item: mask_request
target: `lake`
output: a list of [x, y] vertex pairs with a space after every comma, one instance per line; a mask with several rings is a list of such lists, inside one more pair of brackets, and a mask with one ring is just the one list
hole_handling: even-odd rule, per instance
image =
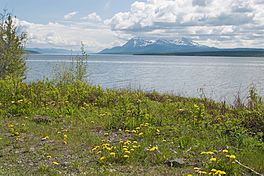
[[[226, 101], [231, 104], [234, 100], [234, 98], [239, 91], [242, 98], [246, 99], [248, 90], [251, 85], [257, 87], [259, 95], [264, 96], [264, 58], [246, 57], [239, 58], [235, 57], [225, 57], [177, 56], [143, 56], [121, 55], [90, 55], [88, 59], [88, 80], [91, 84], [100, 85], [105, 88], [121, 88], [140, 89], [146, 91], [150, 91], [155, 90], [159, 92], [171, 93], [182, 96], [197, 97], [204, 93], [208, 97], [218, 101]], [[28, 67], [27, 78], [27, 82], [39, 80], [44, 78], [53, 79], [54, 71], [63, 65], [70, 64], [73, 56], [57, 55], [29, 55], [26, 63]]]

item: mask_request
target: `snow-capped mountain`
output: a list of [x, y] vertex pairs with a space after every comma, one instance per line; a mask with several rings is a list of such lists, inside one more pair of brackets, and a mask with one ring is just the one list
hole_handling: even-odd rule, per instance
[[149, 40], [141, 38], [132, 38], [126, 43], [122, 46], [115, 47], [110, 49], [106, 49], [100, 52], [100, 53], [105, 54], [160, 54], [169, 53], [190, 52], [198, 52], [211, 51], [215, 51], [218, 49], [216, 48], [209, 47], [207, 46], [201, 45], [191, 40], [184, 38], [177, 40], [167, 40], [165, 39]]

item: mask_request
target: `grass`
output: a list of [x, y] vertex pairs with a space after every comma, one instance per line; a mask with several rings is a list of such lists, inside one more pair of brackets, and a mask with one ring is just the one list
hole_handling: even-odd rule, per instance
[[[254, 175], [254, 173], [238, 164], [236, 160], [259, 173], [264, 173], [264, 146], [263, 142], [264, 122], [264, 105], [253, 89], [251, 89], [248, 104], [241, 104], [233, 106], [215, 102], [207, 99], [187, 98], [153, 92], [149, 93], [137, 91], [103, 89], [99, 86], [92, 86], [83, 82], [69, 83], [58, 83], [41, 81], [32, 83], [23, 83], [12, 80], [0, 81], [0, 175], [186, 175], [190, 174], [194, 175], [214, 173], [214, 175]], [[174, 162], [174, 160], [183, 162]]]

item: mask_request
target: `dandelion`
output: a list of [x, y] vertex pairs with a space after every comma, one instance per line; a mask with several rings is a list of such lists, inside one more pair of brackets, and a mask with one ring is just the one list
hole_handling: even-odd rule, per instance
[[64, 139], [67, 139], [68, 138], [67, 134], [64, 134]]
[[225, 149], [221, 152], [226, 153], [230, 152], [229, 151]]
[[160, 130], [158, 129], [156, 129], [157, 133], [160, 133]]
[[52, 158], [52, 156], [48, 155], [47, 157], [48, 159]]
[[110, 155], [111, 156], [115, 157], [116, 153], [115, 152], [111, 152]]
[[122, 157], [126, 158], [129, 158], [129, 155], [125, 155]]
[[17, 103], [21, 103], [25, 100], [22, 99], [20, 100], [18, 100]]
[[226, 175], [226, 172], [225, 171], [217, 170], [215, 173], [215, 175], [220, 175], [218, 176], [225, 175]]
[[110, 134], [108, 133], [104, 133], [104, 136], [108, 136]]
[[100, 146], [97, 146], [93, 148], [92, 151], [94, 151], [100, 148]]
[[215, 158], [210, 158], [211, 163], [212, 162], [216, 162], [217, 159]]
[[99, 151], [95, 153], [98, 155], [102, 153], [103, 152]]
[[113, 150], [112, 149], [112, 147], [106, 147], [105, 149], [109, 151]]
[[127, 150], [128, 151], [124, 151], [125, 154], [130, 154], [131, 152]]
[[128, 149], [127, 148], [123, 148], [123, 151], [128, 151]]
[[66, 146], [68, 143], [65, 139], [63, 142]]
[[194, 167], [194, 171], [197, 172], [201, 169], [197, 167]]
[[140, 130], [140, 127], [136, 127], [136, 130]]
[[235, 155], [231, 155], [228, 157], [232, 160], [235, 160], [236, 158], [236, 156]]
[[148, 149], [148, 151], [153, 151], [157, 150], [157, 146], [153, 146], [152, 148]]
[[214, 169], [211, 169], [211, 172], [216, 172], [218, 170]]
[[130, 139], [129, 141], [128, 139], [125, 143], [124, 141], [124, 145], [127, 145], [131, 143]]
[[52, 163], [55, 165], [59, 165], [59, 163], [55, 161]]
[[208, 173], [205, 171], [198, 171], [199, 174], [204, 175], [202, 174], [206, 175]]
[[131, 150], [130, 148], [130, 151], [134, 151], [133, 147]]
[[105, 160], [105, 157], [103, 156], [98, 159], [101, 161]]
[[141, 146], [139, 145], [134, 145], [131, 147], [135, 148], [139, 148]]
[[137, 133], [137, 131], [136, 130], [132, 130], [132, 133]]
[[144, 134], [142, 132], [138, 134], [138, 136], [142, 136]]
[[137, 141], [133, 141], [133, 144], [138, 144], [138, 142]]
[[206, 155], [213, 155], [215, 153], [211, 151], [207, 151], [209, 152], [202, 152], [199, 154]]

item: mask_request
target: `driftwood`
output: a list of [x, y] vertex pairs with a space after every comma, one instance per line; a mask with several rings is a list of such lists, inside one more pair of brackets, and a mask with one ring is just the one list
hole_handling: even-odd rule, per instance
[[236, 163], [242, 167], [243, 167], [249, 170], [258, 176], [264, 176], [263, 174], [259, 173], [247, 166], [246, 166], [238, 161], [239, 160], [235, 160]]

